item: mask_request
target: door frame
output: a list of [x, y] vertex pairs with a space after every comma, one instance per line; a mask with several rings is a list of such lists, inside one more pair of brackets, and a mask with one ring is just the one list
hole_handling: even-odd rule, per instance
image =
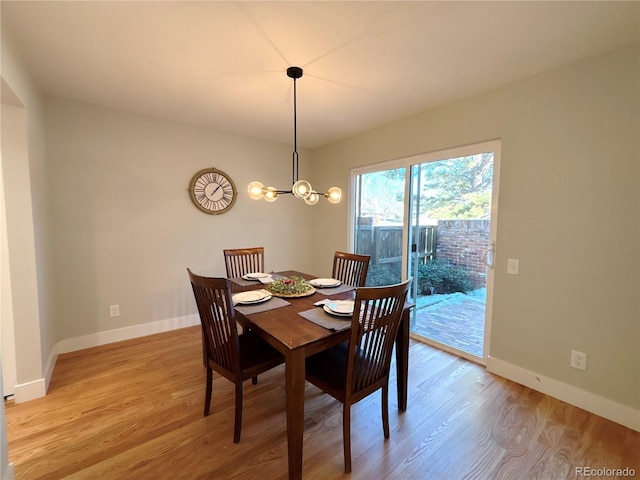
[[[481, 142], [443, 149], [354, 168], [350, 172], [351, 194], [349, 195], [348, 236], [349, 247], [353, 252], [355, 247], [355, 212], [358, 192], [357, 177], [364, 174], [400, 168], [405, 168], [405, 180], [403, 232], [402, 269], [402, 278], [407, 278], [410, 243], [409, 234], [410, 225], [411, 179], [411, 166], [424, 163], [461, 157], [489, 151], [494, 153], [490, 230], [489, 235], [489, 244], [493, 246], [493, 262], [495, 266], [495, 251], [497, 243], [498, 209], [501, 150], [502, 140], [498, 138]], [[456, 355], [486, 366], [486, 360], [490, 354], [490, 337], [493, 307], [495, 268], [490, 266], [487, 270], [487, 286], [483, 354], [482, 358], [456, 351]]]

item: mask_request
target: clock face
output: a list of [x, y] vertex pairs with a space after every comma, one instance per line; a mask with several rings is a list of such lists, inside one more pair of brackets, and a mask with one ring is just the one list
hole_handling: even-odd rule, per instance
[[212, 214], [220, 214], [229, 210], [234, 204], [236, 197], [236, 189], [234, 184], [230, 177], [225, 173], [214, 168], [210, 168], [199, 171], [195, 174], [190, 183], [189, 190], [190, 196], [195, 206], [205, 213]]

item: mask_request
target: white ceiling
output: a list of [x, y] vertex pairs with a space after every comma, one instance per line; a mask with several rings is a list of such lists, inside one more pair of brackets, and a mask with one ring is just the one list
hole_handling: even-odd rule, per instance
[[322, 1], [318, 2], [116, 1], [43, 1], [0, 1], [2, 27], [42, 91], [56, 95], [285, 143], [292, 143], [292, 81], [285, 74], [287, 66], [302, 66], [305, 75], [298, 81], [298, 144], [307, 147], [318, 146], [587, 57], [640, 40], [640, 3], [636, 1], [568, 2], [400, 2]]

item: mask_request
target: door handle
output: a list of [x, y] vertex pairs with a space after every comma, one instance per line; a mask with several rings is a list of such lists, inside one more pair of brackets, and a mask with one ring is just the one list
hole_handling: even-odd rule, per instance
[[493, 269], [495, 264], [495, 241], [489, 242], [489, 246], [482, 255], [482, 262], [489, 268]]

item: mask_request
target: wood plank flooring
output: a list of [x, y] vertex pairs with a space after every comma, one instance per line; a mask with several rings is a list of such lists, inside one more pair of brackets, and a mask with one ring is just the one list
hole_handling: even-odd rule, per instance
[[[261, 376], [257, 385], [244, 384], [244, 413], [241, 442], [233, 444], [233, 385], [215, 374], [210, 417], [202, 417], [205, 383], [199, 326], [60, 355], [47, 397], [22, 404], [5, 403], [10, 460], [15, 466], [15, 479], [287, 479], [284, 383], [283, 365]], [[397, 411], [395, 377], [390, 390], [390, 439], [384, 439], [380, 414], [380, 394], [374, 394], [352, 408], [352, 440], [353, 474], [343, 474], [341, 405], [309, 384], [306, 391], [303, 477], [308, 480], [355, 479], [580, 479], [575, 467], [634, 469], [640, 479], [640, 434], [582, 410], [486, 372], [483, 367], [422, 344], [411, 343], [408, 410], [402, 414]]]

